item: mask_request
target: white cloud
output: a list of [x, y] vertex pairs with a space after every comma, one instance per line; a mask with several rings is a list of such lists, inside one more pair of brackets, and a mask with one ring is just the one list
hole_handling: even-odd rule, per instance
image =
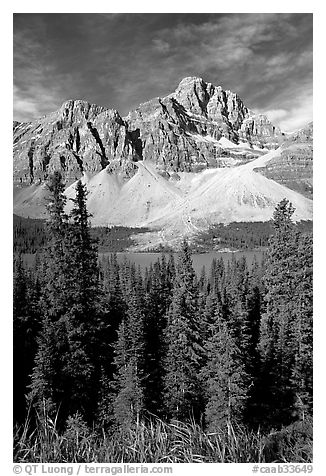
[[312, 102], [310, 101], [303, 104], [296, 108], [293, 108], [284, 119], [279, 122], [280, 127], [283, 131], [288, 132], [292, 132], [297, 130], [303, 127], [313, 120]]
[[42, 116], [50, 111], [54, 111], [60, 106], [62, 101], [59, 95], [56, 91], [49, 91], [48, 87], [41, 86], [40, 84], [31, 84], [27, 91], [20, 88], [15, 83], [13, 87], [14, 97], [13, 109], [14, 115], [14, 119], [23, 122], [29, 122]]
[[271, 122], [280, 120], [288, 115], [288, 113], [286, 110], [282, 109], [275, 109], [273, 110], [269, 110], [265, 113]]
[[[313, 120], [313, 104], [312, 95], [308, 94], [300, 103], [296, 102], [296, 105], [292, 106], [289, 105], [289, 109], [281, 109], [261, 110], [256, 112], [265, 114], [272, 123], [280, 127], [282, 131], [287, 132], [292, 132], [297, 130], [303, 127]], [[297, 96], [300, 97], [300, 94]]]

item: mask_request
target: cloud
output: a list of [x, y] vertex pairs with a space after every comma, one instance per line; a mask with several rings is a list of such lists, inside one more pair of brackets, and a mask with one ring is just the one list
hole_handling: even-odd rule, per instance
[[275, 110], [270, 110], [264, 111], [264, 113], [268, 118], [271, 122], [275, 123], [287, 117], [288, 113], [289, 112], [284, 109], [273, 109]]
[[288, 112], [287, 116], [279, 122], [281, 129], [286, 132], [290, 132], [295, 131], [303, 127], [313, 120], [313, 114], [312, 97], [308, 97], [301, 101], [300, 100], [300, 104], [291, 108]]
[[60, 104], [60, 96], [56, 91], [50, 92], [47, 87], [42, 87], [39, 85], [31, 85], [26, 92], [14, 84], [14, 118], [21, 122], [27, 122], [40, 117], [46, 114], [50, 111], [56, 110]]
[[313, 120], [313, 93], [311, 85], [305, 84], [297, 88], [293, 88], [291, 92], [283, 93], [274, 99], [275, 103], [283, 105], [283, 108], [275, 109], [255, 110], [258, 112], [266, 115], [272, 123], [280, 127], [285, 132], [292, 132], [305, 126]]
[[[200, 76], [205, 80], [238, 93], [248, 107], [255, 111], [274, 111], [278, 120], [288, 126], [295, 123], [295, 111], [306, 117], [308, 104], [301, 106], [304, 96], [299, 96], [312, 82], [312, 23], [310, 14], [270, 14], [115, 14], [60, 14], [23, 15], [16, 20], [15, 33], [14, 77], [16, 86], [16, 112], [22, 115], [50, 112], [54, 102], [59, 101], [54, 110], [67, 98], [79, 98], [117, 109], [123, 116], [140, 103], [155, 97], [170, 94], [184, 76]], [[287, 114], [282, 117], [275, 112], [282, 110]]]
[[152, 43], [153, 43], [153, 49], [161, 53], [168, 53], [170, 49], [170, 45], [168, 42], [158, 38], [155, 38]]

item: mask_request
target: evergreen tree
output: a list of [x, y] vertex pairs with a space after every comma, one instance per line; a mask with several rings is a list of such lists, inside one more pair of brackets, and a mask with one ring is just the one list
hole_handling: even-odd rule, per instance
[[250, 343], [251, 338], [249, 320], [249, 312], [247, 299], [249, 288], [249, 274], [246, 259], [244, 256], [237, 261], [233, 255], [231, 261], [228, 265], [224, 283], [224, 318], [228, 321], [228, 325], [237, 345], [242, 353], [243, 363], [248, 372], [250, 368], [252, 356], [251, 354]]
[[206, 309], [210, 315], [210, 319], [208, 327], [208, 336], [205, 346], [206, 363], [201, 372], [201, 376], [206, 393], [206, 407], [205, 411], [206, 423], [210, 431], [215, 431], [219, 427], [233, 423], [242, 421], [248, 396], [249, 379], [244, 365], [241, 351], [226, 321], [222, 315], [222, 310], [220, 305], [215, 297], [208, 297]]
[[[302, 262], [307, 263], [306, 259], [307, 247], [300, 245], [302, 239], [291, 219], [294, 210], [291, 204], [284, 198], [276, 208], [273, 216], [275, 232], [271, 240], [266, 260], [266, 268], [264, 282], [266, 289], [266, 294], [264, 299], [265, 311], [262, 317], [261, 323], [259, 347], [263, 368], [263, 385], [267, 392], [264, 396], [265, 414], [274, 423], [286, 423], [292, 421], [296, 402], [309, 400], [305, 394], [308, 387], [311, 393], [311, 384], [307, 384], [310, 379], [312, 347], [311, 336], [312, 317], [311, 298], [311, 266], [303, 266]], [[300, 375], [302, 370], [301, 365], [296, 366], [299, 361], [304, 362], [307, 367], [304, 372], [305, 377]], [[302, 403], [302, 407], [306, 407], [306, 403]], [[306, 383], [302, 384], [306, 377]]]
[[201, 270], [200, 277], [198, 283], [199, 287], [199, 291], [203, 293], [206, 293], [207, 289], [207, 284], [206, 269], [204, 265]]
[[112, 385], [115, 395], [113, 402], [113, 408], [115, 420], [121, 427], [128, 428], [136, 422], [138, 422], [144, 409], [144, 347], [145, 343], [144, 334], [144, 306], [142, 301], [138, 277], [136, 275], [132, 266], [129, 278], [129, 287], [126, 313], [119, 327], [118, 334], [118, 339], [115, 345], [115, 359], [114, 357], [115, 371], [114, 380]]
[[86, 199], [86, 188], [79, 182], [77, 183], [76, 196], [71, 214], [72, 224], [68, 225], [68, 218], [64, 211], [65, 204], [64, 187], [60, 174], [56, 171], [50, 178], [48, 186], [50, 197], [48, 208], [49, 215], [48, 226], [51, 238], [45, 254], [45, 286], [41, 302], [43, 314], [42, 330], [38, 339], [38, 350], [33, 371], [30, 397], [35, 399], [38, 406], [43, 408], [46, 401], [49, 409], [54, 411], [60, 407], [60, 412], [63, 419], [79, 410], [90, 420], [96, 404], [96, 395], [98, 376], [96, 372], [96, 333], [100, 332], [97, 308], [98, 286], [97, 252], [90, 236]]
[[86, 186], [79, 180], [76, 186], [76, 197], [72, 199], [73, 205], [70, 215], [72, 223], [69, 229], [69, 247], [70, 271], [72, 275], [71, 282], [74, 287], [72, 295], [75, 301], [74, 305], [77, 311], [89, 319], [89, 314], [94, 312], [99, 296], [99, 282], [98, 253], [97, 244], [91, 236], [89, 219], [92, 216], [88, 213], [86, 204], [87, 194]]
[[103, 364], [106, 368], [106, 372], [112, 379], [113, 371], [113, 344], [117, 341], [119, 325], [125, 317], [127, 307], [121, 286], [120, 267], [118, 263], [116, 254], [111, 254], [106, 264], [102, 286], [103, 286], [103, 293], [106, 297], [104, 306], [107, 308], [106, 317], [106, 328], [102, 329], [101, 342], [103, 346]]
[[48, 234], [51, 239], [48, 244], [43, 255], [43, 290], [40, 302], [41, 311], [43, 315], [42, 324], [42, 329], [38, 338], [38, 349], [32, 376], [30, 398], [42, 411], [54, 411], [63, 398], [63, 390], [59, 380], [54, 382], [61, 372], [61, 360], [66, 344], [61, 318], [69, 309], [69, 282], [67, 270], [67, 236], [68, 218], [64, 210], [66, 203], [66, 198], [64, 194], [64, 186], [60, 172], [55, 172], [49, 179], [47, 186], [49, 195], [47, 209], [49, 216], [46, 224]]
[[308, 236], [302, 236], [300, 238], [297, 256], [298, 264], [295, 276], [295, 292], [293, 298], [296, 303], [296, 313], [291, 330], [291, 339], [294, 344], [294, 359], [291, 378], [291, 382], [293, 386], [295, 404], [295, 413], [302, 421], [308, 413], [312, 414], [313, 378], [313, 322], [312, 269], [313, 265], [312, 254], [312, 237]]
[[184, 241], [177, 268], [171, 304], [168, 314], [168, 321], [165, 336], [166, 342], [165, 377], [164, 381], [165, 387], [164, 397], [166, 411], [171, 417], [184, 419], [194, 416], [198, 416], [201, 399], [198, 375], [201, 364], [203, 353], [200, 331], [200, 326], [198, 308], [198, 291], [189, 248]]
[[260, 414], [260, 370], [261, 366], [260, 357], [258, 350], [260, 326], [263, 302], [262, 268], [259, 265], [255, 256], [250, 274], [248, 290], [246, 298], [247, 303], [248, 315], [247, 319], [249, 336], [248, 347], [247, 371], [252, 378], [253, 384], [249, 390], [247, 412], [246, 418], [250, 425], [258, 425], [263, 415]]
[[152, 413], [159, 415], [162, 411], [163, 378], [164, 334], [164, 330], [166, 327], [166, 314], [170, 299], [169, 293], [166, 287], [165, 262], [163, 259], [163, 265], [159, 261], [154, 264], [149, 273], [150, 278], [147, 284], [147, 292], [145, 296], [144, 319], [144, 333], [145, 345], [144, 350], [146, 358], [144, 370], [145, 374], [144, 389], [145, 405], [147, 410]]
[[36, 351], [36, 336], [39, 330], [39, 319], [36, 299], [37, 289], [31, 274], [25, 269], [21, 255], [15, 256], [14, 265], [13, 300], [13, 393], [14, 399], [13, 405], [14, 419], [17, 422], [21, 422], [25, 418], [26, 405], [25, 396], [29, 383]]
[[[204, 345], [211, 336], [213, 326], [215, 325], [216, 315], [217, 310], [223, 316], [223, 308], [220, 297], [214, 294], [215, 293], [211, 293], [205, 297], [205, 303], [203, 308], [203, 312], [201, 318], [201, 322], [202, 338]], [[207, 356], [204, 352], [204, 358], [203, 362], [207, 362]]]
[[69, 281], [69, 311], [62, 316], [65, 326], [66, 337], [68, 348], [63, 357], [63, 371], [67, 384], [65, 393], [69, 398], [69, 410], [72, 415], [77, 411], [81, 411], [86, 418], [91, 418], [96, 407], [99, 375], [99, 342], [105, 326], [103, 319], [103, 306], [104, 302], [100, 293], [97, 246], [90, 234], [89, 214], [86, 205], [87, 193], [86, 186], [78, 181], [76, 187], [76, 197], [72, 199], [73, 207], [70, 214], [71, 222], [67, 235], [68, 239], [67, 260], [67, 273]]

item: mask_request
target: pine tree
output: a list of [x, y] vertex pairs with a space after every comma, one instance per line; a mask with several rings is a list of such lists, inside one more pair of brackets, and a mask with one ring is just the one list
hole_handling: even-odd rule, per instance
[[90, 215], [87, 210], [86, 204], [87, 194], [86, 186], [78, 181], [76, 187], [76, 197], [72, 199], [73, 207], [70, 213], [71, 224], [68, 233], [68, 262], [69, 266], [67, 270], [70, 284], [70, 310], [61, 318], [65, 321], [66, 337], [69, 348], [64, 357], [63, 373], [69, 386], [66, 391], [70, 399], [69, 406], [71, 415], [80, 410], [87, 419], [91, 419], [94, 413], [97, 401], [98, 383], [100, 376], [99, 367], [100, 363], [99, 344], [105, 326], [102, 306], [104, 302], [103, 297], [100, 291], [97, 245], [91, 237], [90, 230]]
[[247, 266], [246, 258], [244, 257], [237, 261], [233, 255], [231, 262], [229, 262], [224, 283], [224, 316], [228, 323], [230, 329], [237, 345], [242, 352], [243, 362], [248, 371], [251, 365], [250, 342], [251, 337], [250, 335], [249, 314], [247, 298], [249, 287], [249, 274]]
[[243, 362], [242, 353], [240, 349], [237, 345], [234, 336], [222, 314], [221, 306], [216, 298], [212, 297], [208, 297], [206, 308], [206, 312], [210, 314], [209, 320], [207, 340], [205, 346], [206, 363], [201, 372], [201, 377], [203, 386], [206, 390], [206, 406], [205, 413], [207, 426], [210, 431], [216, 431], [217, 428], [237, 422], [242, 422], [248, 396], [249, 377], [246, 372]]
[[89, 313], [93, 312], [98, 300], [99, 288], [98, 250], [97, 245], [91, 236], [90, 231], [90, 224], [89, 220], [91, 216], [88, 212], [86, 207], [87, 191], [85, 185], [78, 181], [76, 187], [76, 197], [72, 199], [73, 205], [70, 215], [72, 222], [69, 231], [69, 255], [71, 263], [72, 283], [74, 287], [73, 297], [75, 301], [74, 305], [78, 311], [89, 319]]
[[[311, 336], [312, 317], [311, 300], [311, 270], [306, 274], [308, 270], [302, 263], [307, 250], [303, 251], [300, 235], [291, 219], [294, 210], [291, 204], [284, 198], [276, 208], [273, 216], [274, 226], [274, 234], [271, 240], [267, 256], [264, 283], [266, 287], [266, 294], [264, 300], [265, 311], [262, 317], [261, 323], [259, 347], [263, 368], [263, 385], [266, 390], [265, 399], [265, 415], [270, 417], [272, 424], [292, 422], [296, 404], [306, 392], [301, 387], [300, 380], [306, 378], [311, 370], [312, 341]], [[307, 368], [301, 376], [302, 370], [297, 362], [301, 361], [300, 354], [306, 356]], [[302, 400], [308, 400], [305, 395]]]
[[258, 351], [260, 324], [263, 305], [263, 298], [264, 288], [262, 282], [263, 271], [255, 256], [249, 278], [249, 284], [246, 298], [248, 313], [247, 321], [249, 338], [248, 345], [248, 359], [246, 359], [247, 366], [246, 367], [247, 372], [251, 377], [253, 384], [250, 388], [248, 394], [248, 401], [246, 415], [246, 421], [251, 426], [258, 426], [264, 417], [264, 415], [260, 413], [261, 409], [261, 397], [260, 399], [261, 387], [260, 373], [261, 365], [260, 356]]
[[144, 407], [144, 347], [145, 343], [144, 334], [144, 314], [143, 310], [144, 306], [142, 301], [138, 277], [136, 276], [134, 267], [131, 267], [129, 278], [127, 307], [125, 315], [119, 327], [118, 334], [118, 339], [115, 345], [115, 356], [114, 360], [115, 370], [114, 380], [111, 384], [115, 394], [113, 401], [113, 409], [116, 422], [123, 428], [128, 428], [136, 422], [140, 420]]
[[120, 272], [120, 267], [118, 263], [116, 254], [112, 254], [108, 260], [105, 267], [103, 283], [102, 282], [103, 292], [105, 296], [106, 302], [104, 306], [107, 310], [105, 319], [106, 325], [105, 329], [102, 329], [101, 341], [103, 345], [103, 364], [106, 368], [106, 372], [112, 379], [113, 371], [113, 344], [117, 341], [119, 325], [120, 325], [126, 314], [127, 307], [122, 290]]
[[295, 277], [295, 293], [293, 297], [296, 303], [296, 315], [291, 328], [291, 338], [294, 343], [294, 361], [292, 371], [291, 380], [295, 397], [295, 413], [299, 419], [304, 420], [306, 415], [312, 412], [313, 378], [313, 307], [312, 284], [312, 238], [308, 236], [304, 236], [300, 238], [298, 251], [297, 255], [298, 265]]
[[201, 397], [198, 375], [201, 364], [203, 353], [200, 331], [200, 326], [198, 308], [198, 290], [188, 245], [184, 241], [177, 268], [171, 305], [167, 316], [168, 320], [165, 336], [166, 343], [165, 374], [164, 382], [165, 386], [164, 398], [166, 411], [172, 418], [185, 419], [193, 416], [197, 417], [199, 412]]
[[66, 341], [62, 326], [61, 318], [69, 309], [69, 280], [67, 270], [67, 236], [68, 218], [64, 210], [66, 203], [66, 198], [64, 194], [64, 186], [60, 172], [55, 172], [49, 179], [47, 186], [49, 195], [47, 209], [49, 216], [46, 224], [48, 234], [51, 238], [43, 255], [43, 289], [40, 301], [40, 308], [43, 315], [41, 332], [38, 338], [38, 349], [35, 360], [35, 364], [32, 375], [29, 398], [41, 411], [55, 411], [63, 396], [62, 386], [59, 381], [54, 382], [61, 370], [61, 356], [66, 347]]
[[36, 350], [36, 337], [39, 330], [39, 318], [34, 295], [37, 291], [32, 274], [26, 270], [23, 264], [22, 255], [15, 256], [14, 265], [13, 300], [13, 374], [14, 420], [19, 423], [25, 418], [26, 404], [25, 395], [27, 392], [27, 388], [30, 383], [30, 375], [32, 371]]
[[144, 371], [145, 375], [144, 386], [144, 391], [145, 405], [147, 410], [152, 413], [158, 415], [162, 412], [163, 377], [164, 331], [166, 327], [166, 313], [170, 300], [169, 291], [167, 287], [166, 276], [166, 267], [165, 260], [162, 259], [162, 262], [158, 261], [149, 269], [144, 305], [144, 336], [145, 344], [144, 351], [146, 358], [144, 362]]
[[35, 398], [38, 405], [44, 407], [44, 401], [48, 402], [49, 409], [54, 410], [60, 408], [62, 419], [79, 411], [88, 419], [92, 418], [96, 404], [97, 383], [99, 378], [97, 360], [96, 337], [100, 331], [97, 302], [99, 297], [97, 251], [90, 237], [89, 216], [86, 207], [86, 188], [78, 181], [76, 188], [76, 196], [71, 214], [72, 223], [70, 225], [64, 210], [66, 202], [61, 176], [56, 172], [50, 179], [48, 187], [51, 197], [48, 207], [49, 217], [48, 226], [51, 236], [46, 255], [45, 289], [42, 297], [43, 317], [42, 331], [39, 337], [39, 346], [32, 378], [31, 397]]
[[[206, 343], [211, 333], [211, 327], [214, 321], [215, 317], [214, 317], [216, 309], [219, 308], [221, 313], [223, 312], [223, 308], [221, 300], [219, 295], [217, 295], [212, 292], [206, 296], [202, 296], [202, 299], [200, 300], [202, 308], [201, 317], [201, 327], [200, 325], [202, 338], [203, 343]], [[206, 361], [206, 354], [204, 357], [204, 361]]]

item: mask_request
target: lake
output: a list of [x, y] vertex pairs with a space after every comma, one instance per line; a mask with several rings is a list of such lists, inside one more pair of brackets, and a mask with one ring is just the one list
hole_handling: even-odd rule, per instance
[[[225, 263], [232, 259], [233, 255], [235, 259], [239, 259], [244, 256], [245, 256], [249, 267], [251, 267], [255, 256], [258, 262], [260, 263], [263, 257], [264, 251], [260, 250], [254, 251], [244, 251], [230, 252], [228, 251], [222, 252], [213, 251], [205, 253], [198, 253], [192, 255], [193, 266], [197, 274], [199, 274], [204, 266], [208, 271], [214, 258], [218, 259], [222, 257]], [[161, 253], [133, 252], [118, 252], [117, 255], [118, 262], [121, 262], [126, 259], [134, 263], [142, 269], [148, 268], [150, 264], [154, 264], [160, 257]], [[106, 253], [100, 253], [100, 259], [111, 254], [110, 251]], [[175, 257], [177, 257], [177, 253], [175, 253]], [[169, 257], [167, 253], [165, 257]]]
[[[214, 258], [218, 259], [222, 257], [226, 264], [233, 257], [238, 260], [245, 255], [249, 269], [251, 266], [255, 256], [259, 264], [262, 260], [264, 252], [263, 250], [256, 250], [254, 251], [241, 251], [233, 252], [227, 251], [223, 252], [213, 251], [205, 253], [198, 253], [192, 255], [193, 266], [197, 274], [199, 274], [205, 265], [206, 271], [209, 271]], [[118, 262], [121, 262], [125, 260], [133, 262], [137, 267], [139, 266], [143, 270], [156, 262], [161, 257], [161, 253], [133, 252], [118, 252], [117, 255]], [[35, 256], [34, 254], [24, 254], [24, 261], [28, 266], [32, 266], [34, 264]], [[100, 260], [112, 254], [112, 252], [106, 252], [98, 254]], [[175, 257], [177, 260], [177, 253], [175, 253]], [[168, 258], [168, 254], [164, 255]]]

